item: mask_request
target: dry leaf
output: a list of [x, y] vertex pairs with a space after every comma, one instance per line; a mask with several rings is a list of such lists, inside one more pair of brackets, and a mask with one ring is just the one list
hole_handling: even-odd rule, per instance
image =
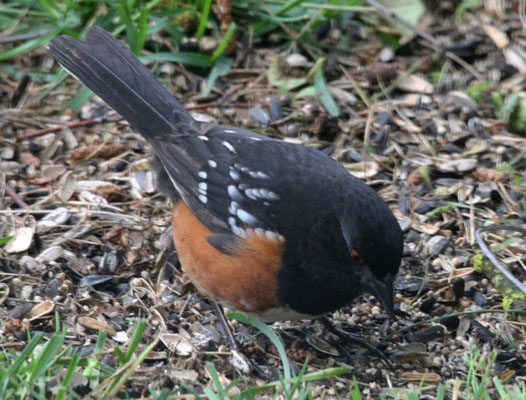
[[18, 228], [14, 234], [14, 238], [10, 241], [7, 244], [4, 248], [7, 253], [17, 253], [22, 252], [28, 250], [31, 245], [32, 240], [34, 233], [34, 228], [30, 227], [22, 227]]
[[28, 317], [30, 318], [30, 321], [41, 318], [42, 317], [52, 312], [54, 312], [53, 311], [55, 307], [55, 303], [51, 300], [47, 300], [37, 305], [28, 313]]
[[403, 80], [398, 84], [398, 89], [409, 92], [413, 92], [429, 94], [433, 93], [434, 89], [432, 84], [423, 78], [417, 75], [410, 75]]
[[99, 331], [102, 330], [112, 336], [116, 334], [116, 332], [114, 328], [105, 322], [102, 322], [94, 318], [90, 317], [79, 317], [78, 319], [78, 323], [85, 328], [88, 329], [95, 331]]
[[440, 383], [441, 379], [440, 375], [434, 373], [426, 372], [422, 373], [410, 372], [405, 372], [400, 375], [401, 379], [405, 381], [419, 382], [423, 382], [432, 384], [436, 384]]
[[509, 40], [507, 35], [503, 32], [497, 28], [491, 25], [483, 25], [483, 30], [499, 49], [503, 49], [509, 45]]

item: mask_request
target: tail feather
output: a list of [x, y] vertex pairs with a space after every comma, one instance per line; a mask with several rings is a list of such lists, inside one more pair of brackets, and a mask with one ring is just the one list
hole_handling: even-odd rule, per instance
[[188, 124], [193, 120], [190, 115], [159, 82], [153, 75], [137, 58], [131, 51], [107, 32], [99, 27], [92, 27], [88, 31], [83, 42], [68, 36], [61, 36], [53, 39], [47, 49], [49, 54], [55, 59], [69, 72], [104, 100], [135, 128], [140, 133], [147, 139], [160, 135], [173, 132], [177, 124]]

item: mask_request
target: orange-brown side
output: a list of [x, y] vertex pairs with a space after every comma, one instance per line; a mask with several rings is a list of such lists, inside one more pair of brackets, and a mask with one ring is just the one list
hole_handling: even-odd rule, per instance
[[277, 272], [281, 265], [281, 258], [283, 243], [277, 239], [269, 239], [250, 231], [246, 238], [242, 240], [240, 247], [233, 255], [227, 255], [217, 250], [207, 242], [206, 237], [212, 232], [202, 224], [183, 201], [179, 201], [174, 209], [172, 223], [174, 241], [182, 267], [192, 282], [200, 292], [211, 299], [243, 312], [257, 313], [282, 305], [277, 296], [278, 283], [277, 278]]

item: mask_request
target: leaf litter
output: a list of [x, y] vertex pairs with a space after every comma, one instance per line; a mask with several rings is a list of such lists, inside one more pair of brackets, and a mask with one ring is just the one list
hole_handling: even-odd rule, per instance
[[[228, 74], [220, 76], [210, 94], [201, 98], [194, 83], [196, 77], [167, 67], [162, 77], [174, 94], [184, 97], [184, 104], [216, 122], [258, 130], [284, 140], [324, 149], [381, 194], [398, 218], [405, 234], [404, 261], [395, 285], [397, 321], [390, 321], [372, 297], [365, 296], [333, 315], [345, 329], [355, 329], [375, 344], [379, 340], [396, 367], [392, 372], [351, 344], [341, 344], [316, 321], [294, 321], [275, 324], [274, 328], [284, 342], [290, 359], [300, 368], [308, 357], [308, 372], [335, 366], [347, 366], [349, 373], [332, 381], [311, 382], [311, 391], [318, 396], [346, 396], [354, 374], [364, 395], [374, 398], [389, 391], [388, 380], [398, 392], [423, 382], [422, 394], [434, 395], [438, 383], [468, 374], [464, 356], [470, 346], [497, 353], [493, 375], [518, 383], [526, 381], [524, 313], [497, 310], [526, 310], [521, 288], [504, 280], [477, 245], [477, 228], [497, 225], [524, 227], [526, 219], [526, 133], [521, 108], [524, 103], [525, 31], [515, 13], [495, 14], [489, 8], [457, 19], [428, 11], [425, 21], [427, 33], [445, 46], [450, 55], [441, 57], [417, 36], [407, 42], [401, 52], [386, 44], [368, 27], [364, 36], [336, 24], [320, 37], [328, 61], [317, 67], [308, 52], [299, 47], [290, 53], [262, 46], [254, 48], [246, 60], [237, 58]], [[150, 150], [143, 140], [101, 102], [91, 98], [79, 113], [59, 111], [82, 87], [71, 78], [66, 88], [56, 88], [40, 105], [34, 101], [46, 85], [35, 82], [27, 88], [17, 108], [8, 108], [8, 96], [0, 96], [0, 174], [1, 178], [0, 237], [14, 236], [0, 252], [0, 346], [23, 347], [28, 332], [55, 332], [53, 313], [57, 312], [79, 354], [89, 355], [100, 329], [109, 335], [106, 347], [117, 345], [131, 338], [136, 317], [149, 320], [141, 341], [145, 346], [161, 335], [149, 362], [168, 368], [164, 377], [146, 368], [126, 386], [145, 394], [146, 383], [175, 387], [190, 380], [195, 388], [206, 384], [205, 362], [213, 361], [223, 380], [230, 383], [239, 374], [228, 361], [229, 349], [210, 306], [187, 282], [171, 243], [169, 203], [155, 191], [148, 159]], [[526, 283], [526, 238], [522, 231], [501, 229], [481, 231], [482, 239], [518, 282]], [[268, 340], [250, 327], [231, 321], [246, 354], [277, 376], [278, 354]], [[12, 95], [17, 81], [9, 75], [0, 77], [0, 91]], [[338, 50], [347, 34], [355, 38], [349, 51]], [[313, 82], [316, 67], [324, 80]], [[262, 383], [255, 375], [244, 378]], [[225, 95], [220, 88], [235, 88]], [[331, 96], [331, 102], [324, 102], [322, 96]]]

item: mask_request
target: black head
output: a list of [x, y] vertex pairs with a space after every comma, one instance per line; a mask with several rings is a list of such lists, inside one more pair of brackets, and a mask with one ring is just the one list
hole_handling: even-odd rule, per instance
[[360, 273], [359, 278], [365, 290], [373, 294], [377, 298], [388, 313], [393, 315], [393, 282], [400, 266], [403, 250], [403, 236], [399, 224], [383, 200], [371, 189], [361, 182], [354, 184], [354, 190], [348, 194], [352, 198], [340, 220], [342, 233], [346, 243], [349, 254], [349, 260], [350, 268]]
[[284, 302], [297, 311], [309, 314], [318, 315], [333, 311], [346, 305], [364, 291], [374, 294], [389, 314], [393, 313], [393, 280], [399, 269], [403, 247], [403, 236], [397, 221], [385, 203], [376, 192], [359, 180], [353, 177], [343, 167], [337, 168], [335, 162], [323, 179], [314, 183], [310, 196], [302, 196], [303, 207], [297, 209], [297, 214], [280, 216], [280, 220], [288, 221], [289, 230], [284, 232], [287, 239], [283, 255], [285, 267], [280, 270], [280, 297]]

